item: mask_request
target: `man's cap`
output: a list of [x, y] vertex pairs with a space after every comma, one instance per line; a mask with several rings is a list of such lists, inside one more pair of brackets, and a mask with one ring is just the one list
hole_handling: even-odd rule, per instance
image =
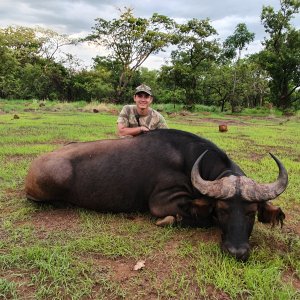
[[142, 84], [136, 88], [135, 93], [136, 94], [140, 92], [144, 92], [150, 95], [151, 96], [152, 96], [152, 92], [150, 87], [144, 84]]

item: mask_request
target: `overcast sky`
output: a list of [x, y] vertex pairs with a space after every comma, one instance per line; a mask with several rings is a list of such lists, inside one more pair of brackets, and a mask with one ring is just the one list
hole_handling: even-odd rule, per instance
[[[134, 15], [138, 17], [149, 17], [154, 13], [162, 14], [181, 22], [194, 18], [201, 19], [210, 18], [211, 24], [217, 31], [221, 40], [233, 34], [235, 28], [238, 23], [246, 23], [249, 31], [255, 33], [255, 41], [248, 48], [249, 54], [261, 50], [260, 43], [265, 35], [264, 28], [259, 20], [263, 5], [275, 7], [276, 12], [280, 6], [280, 0], [253, 0], [249, 1], [231, 0], [176, 0], [172, 1], [164, 0], [129, 0], [125, 1], [121, 0], [39, 0], [0, 0], [0, 27], [5, 27], [11, 25], [33, 26], [37, 25], [52, 29], [57, 32], [81, 37], [91, 32], [91, 28], [95, 23], [96, 18], [102, 18], [109, 19], [118, 18], [119, 14], [117, 8], [129, 7], [134, 9]], [[81, 59], [86, 66], [92, 64], [92, 58], [101, 53], [91, 46], [83, 45], [70, 50]], [[149, 68], [158, 68], [163, 62], [168, 53], [162, 53], [149, 58], [144, 65]], [[293, 20], [293, 24], [296, 28], [300, 28], [300, 19], [298, 14], [297, 17]]]

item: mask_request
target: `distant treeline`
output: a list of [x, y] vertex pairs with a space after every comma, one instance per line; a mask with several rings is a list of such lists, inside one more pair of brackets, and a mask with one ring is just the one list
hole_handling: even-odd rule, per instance
[[[264, 6], [261, 13], [261, 21], [266, 33], [263, 43], [263, 51], [243, 58], [243, 52], [255, 37], [247, 28], [244, 23], [237, 24], [234, 32], [222, 43], [217, 39], [217, 33], [208, 20], [192, 19], [181, 25], [166, 16], [154, 14], [149, 19], [136, 17], [131, 9], [120, 10], [120, 17], [112, 20], [98, 19], [90, 34], [81, 40], [71, 40], [68, 36], [59, 34], [49, 29], [12, 26], [0, 29], [0, 98], [9, 99], [41, 99], [72, 101], [84, 100], [122, 103], [131, 101], [134, 87], [143, 82], [151, 86], [157, 103], [183, 103], [187, 109], [193, 109], [195, 104], [213, 105], [220, 107], [222, 111], [228, 109], [234, 112], [239, 111], [246, 107], [275, 106], [284, 109], [300, 109], [300, 31], [291, 25], [292, 18], [299, 13], [300, 0], [283, 0], [278, 11], [269, 6]], [[67, 44], [92, 43], [106, 48], [111, 55], [95, 57], [93, 65], [90, 69], [83, 68], [75, 57], [63, 51]], [[168, 64], [163, 65], [160, 70], [150, 70], [141, 66], [149, 56], [163, 50], [172, 45], [172, 50]]]

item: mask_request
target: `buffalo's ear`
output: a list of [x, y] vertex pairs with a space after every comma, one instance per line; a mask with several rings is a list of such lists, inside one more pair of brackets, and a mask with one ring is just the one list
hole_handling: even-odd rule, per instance
[[276, 225], [281, 224], [281, 228], [283, 225], [283, 220], [285, 219], [285, 215], [281, 209], [280, 207], [277, 207], [269, 203], [265, 202], [261, 203], [259, 203], [258, 208], [258, 221], [264, 223], [270, 223], [272, 226], [273, 227]]
[[212, 201], [209, 201], [205, 199], [196, 199], [192, 201], [191, 210], [191, 214], [196, 216], [199, 217], [207, 217], [212, 214], [213, 209], [213, 205]]

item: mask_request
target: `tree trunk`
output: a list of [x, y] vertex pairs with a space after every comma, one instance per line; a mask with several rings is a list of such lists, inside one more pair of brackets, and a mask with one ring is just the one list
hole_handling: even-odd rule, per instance
[[123, 70], [121, 74], [119, 79], [119, 83], [117, 89], [117, 95], [116, 99], [118, 103], [122, 102], [124, 100], [123, 98], [127, 87], [130, 80], [132, 76], [128, 71], [129, 70]]
[[221, 104], [222, 102], [221, 107], [221, 112], [225, 111], [224, 110], [225, 104], [225, 99], [222, 99]]
[[288, 82], [284, 82], [282, 85], [281, 92], [280, 90], [279, 106], [285, 110], [291, 106], [291, 94], [289, 93]]

